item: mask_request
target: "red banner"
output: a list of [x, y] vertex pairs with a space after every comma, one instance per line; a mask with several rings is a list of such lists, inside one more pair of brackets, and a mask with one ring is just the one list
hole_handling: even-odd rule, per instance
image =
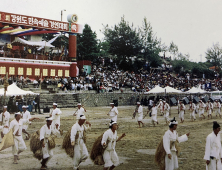
[[0, 11], [0, 22], [4, 23], [20, 25], [27, 26], [31, 27], [40, 28], [46, 29], [60, 31], [71, 32], [73, 32], [69, 30], [69, 23], [67, 22], [58, 21], [35, 17], [22, 15], [18, 14], [15, 14], [3, 12]]

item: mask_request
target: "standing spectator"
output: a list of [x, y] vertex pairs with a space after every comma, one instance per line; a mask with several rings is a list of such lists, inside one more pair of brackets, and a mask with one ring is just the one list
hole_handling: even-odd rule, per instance
[[35, 112], [37, 112], [37, 107], [38, 109], [39, 114], [42, 114], [40, 110], [40, 95], [37, 95], [35, 99], [35, 104], [36, 102], [35, 107]]

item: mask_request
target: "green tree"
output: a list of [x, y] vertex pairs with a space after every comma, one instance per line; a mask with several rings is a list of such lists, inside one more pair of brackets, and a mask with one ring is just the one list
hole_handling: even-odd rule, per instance
[[108, 57], [109, 56], [109, 52], [110, 44], [109, 43], [105, 41], [103, 42], [99, 41], [98, 47], [99, 49], [99, 56], [104, 57]]
[[130, 26], [128, 22], [125, 21], [124, 17], [122, 17], [120, 23], [110, 28], [108, 25], [104, 26], [103, 33], [105, 37], [105, 41], [110, 45], [109, 52], [112, 56], [113, 55], [117, 57], [117, 62], [123, 67], [130, 65], [131, 61], [130, 57], [137, 56], [139, 53], [141, 49], [141, 45], [140, 41], [139, 34], [136, 29], [132, 26]]
[[220, 68], [220, 67], [222, 63], [222, 49], [219, 44], [220, 43], [215, 43], [217, 44], [213, 44], [213, 47], [207, 49], [206, 56], [207, 62], [213, 63], [211, 64], [214, 66]]
[[86, 23], [83, 30], [83, 34], [78, 34], [77, 37], [77, 56], [78, 60], [89, 60], [93, 61], [98, 55], [98, 48], [97, 37], [96, 33], [92, 31], [90, 26], [87, 24]]
[[172, 55], [173, 53], [174, 59], [177, 55], [178, 57], [179, 51], [178, 50], [178, 46], [175, 44], [174, 44], [173, 40], [170, 44], [170, 45], [168, 49], [168, 50]]
[[159, 53], [165, 49], [165, 46], [161, 45], [161, 41], [157, 38], [153, 32], [152, 27], [149, 21], [148, 23], [146, 18], [144, 18], [142, 25], [143, 26], [139, 29], [141, 41], [142, 47], [141, 54], [143, 58], [145, 61], [149, 61], [151, 66], [155, 67], [159, 66], [162, 62], [161, 57], [160, 59]]

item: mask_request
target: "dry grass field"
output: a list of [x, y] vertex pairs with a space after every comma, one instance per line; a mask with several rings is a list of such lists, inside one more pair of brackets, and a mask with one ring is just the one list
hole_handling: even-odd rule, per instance
[[[168, 128], [162, 116], [158, 115], [159, 124], [155, 127], [151, 124], [151, 120], [149, 116], [144, 119], [145, 127], [139, 129], [136, 119], [132, 119], [132, 115], [135, 107], [131, 106], [119, 106], [118, 125], [119, 123], [118, 136], [125, 132], [127, 136], [117, 143], [116, 150], [120, 160], [120, 164], [115, 170], [140, 170], [144, 169], [151, 170], [158, 170], [158, 166], [154, 162], [154, 158], [155, 150], [165, 132]], [[179, 170], [205, 170], [205, 160], [203, 160], [206, 140], [207, 135], [212, 132], [212, 125], [213, 120], [216, 120], [222, 125], [222, 119], [216, 118], [214, 114], [212, 120], [196, 120], [195, 122], [191, 122], [189, 114], [187, 110], [185, 116], [185, 121], [183, 124], [179, 123], [177, 130], [178, 134], [181, 135], [190, 132], [190, 136], [188, 141], [180, 144], [181, 152], [179, 155]], [[87, 143], [86, 143], [89, 153], [96, 138], [108, 129], [109, 118], [107, 114], [111, 107], [86, 107], [87, 111], [87, 119], [92, 123], [92, 129], [87, 135]], [[0, 152], [0, 170], [17, 170], [40, 169], [41, 165], [39, 161], [33, 157], [29, 147], [29, 141], [25, 140], [27, 148], [20, 156], [19, 164], [13, 164], [13, 156], [10, 148], [7, 149]], [[48, 170], [69, 170], [73, 169], [72, 159], [66, 155], [65, 151], [61, 148], [63, 137], [56, 138], [56, 147], [54, 150], [54, 157], [48, 162]], [[72, 115], [76, 109], [60, 109], [63, 113], [61, 117], [61, 127], [64, 131], [64, 133], [70, 129], [75, 122], [75, 119]], [[35, 116], [41, 119], [33, 122], [29, 127], [28, 132], [33, 133], [44, 125], [45, 121], [44, 117], [49, 114], [40, 115], [36, 114]], [[89, 158], [87, 161], [81, 164], [80, 169], [83, 170], [102, 170], [103, 166], [95, 166]], [[176, 108], [172, 106], [171, 111], [171, 118], [175, 117], [178, 121], [178, 116]], [[147, 113], [147, 108], [144, 108], [144, 113]], [[12, 114], [10, 118], [14, 118]]]

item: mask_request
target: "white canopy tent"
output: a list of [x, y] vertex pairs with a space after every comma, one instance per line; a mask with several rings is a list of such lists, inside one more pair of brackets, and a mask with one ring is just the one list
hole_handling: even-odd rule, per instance
[[163, 88], [165, 93], [166, 90], [166, 93], [175, 94], [177, 94], [184, 93], [180, 90], [178, 90], [173, 88], [169, 86], [165, 86], [167, 87]]
[[[26, 91], [21, 89], [13, 83], [14, 84], [9, 85], [6, 92], [6, 96], [10, 96], [25, 95], [29, 94], [32, 95], [37, 95], [40, 93], [35, 93], [31, 91]], [[0, 96], [3, 96], [4, 94], [4, 88], [0, 89]]]
[[144, 94], [150, 94], [163, 93], [165, 92], [163, 88], [157, 85], [155, 87], [148, 92], [144, 92]]
[[23, 44], [32, 46], [47, 47], [53, 47], [55, 46], [51, 45], [51, 43], [44, 41], [32, 42], [34, 41], [27, 41], [18, 37], [16, 37], [14, 41], [11, 43], [16, 43], [17, 42]]
[[164, 88], [161, 87], [157, 85], [155, 87], [148, 92], [143, 93], [146, 94], [154, 94], [161, 93], [165, 93], [165, 92], [169, 94], [179, 94], [184, 93], [182, 91], [174, 89], [174, 88], [168, 86]]
[[200, 94], [205, 93], [209, 93], [206, 91], [201, 89], [200, 86], [198, 87], [199, 88], [193, 87], [185, 93], [188, 93], [193, 94], [198, 93], [202, 93]]

